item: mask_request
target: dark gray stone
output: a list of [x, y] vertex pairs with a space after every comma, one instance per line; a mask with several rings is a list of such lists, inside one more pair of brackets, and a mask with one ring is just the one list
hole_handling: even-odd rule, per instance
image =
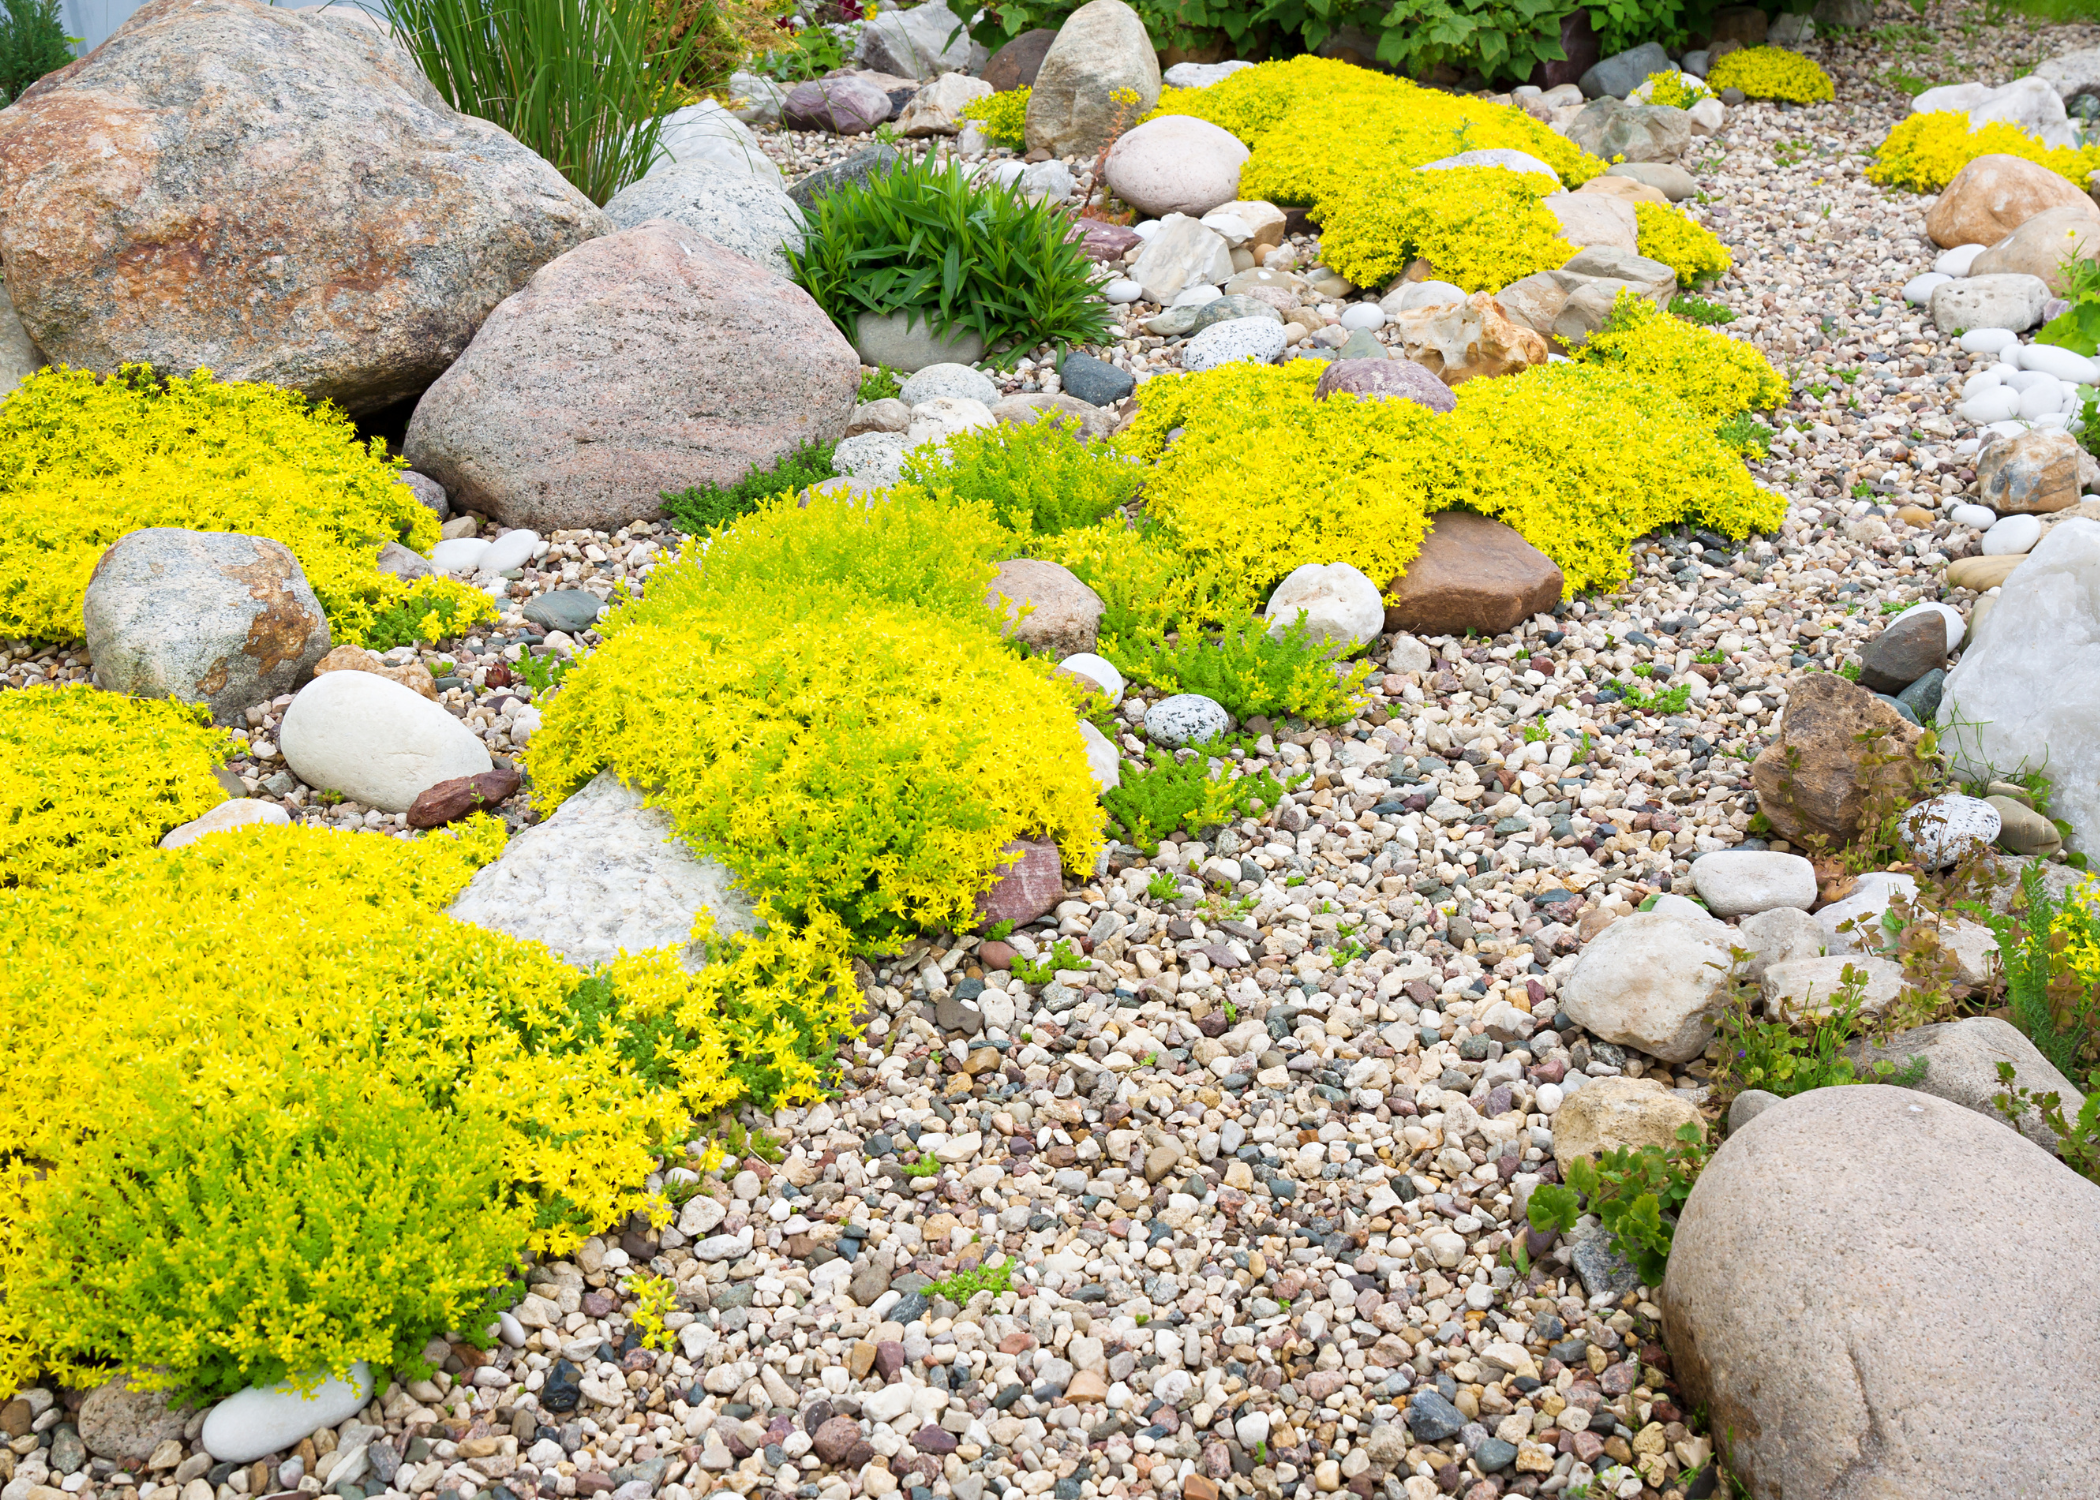
[[1608, 1233], [1600, 1225], [1578, 1226], [1569, 1237], [1572, 1247], [1571, 1263], [1584, 1285], [1587, 1295], [1593, 1299], [1608, 1292], [1615, 1298], [1636, 1290], [1640, 1284], [1639, 1273], [1614, 1246]]
[[1066, 393], [1096, 406], [1110, 406], [1130, 396], [1135, 389], [1135, 378], [1131, 373], [1095, 356], [1075, 351], [1068, 354], [1060, 368], [1060, 377]]
[[788, 189], [788, 196], [806, 212], [812, 211], [822, 197], [842, 187], [866, 181], [870, 176], [887, 169], [901, 159], [902, 154], [894, 147], [877, 143], [856, 152], [842, 161], [809, 174]]
[[1464, 1428], [1467, 1420], [1454, 1404], [1439, 1392], [1433, 1389], [1416, 1392], [1410, 1399], [1406, 1415], [1406, 1424], [1420, 1442], [1438, 1442], [1454, 1437]]
[[1895, 622], [1866, 646], [1861, 654], [1860, 684], [1877, 693], [1896, 695], [1930, 671], [1945, 667], [1947, 636], [1944, 618], [1936, 611], [1924, 611]]
[[1473, 1450], [1473, 1456], [1483, 1473], [1496, 1473], [1507, 1468], [1513, 1463], [1518, 1451], [1515, 1445], [1491, 1436]]
[[559, 630], [573, 635], [590, 628], [600, 616], [603, 606], [597, 596], [585, 590], [559, 590], [537, 596], [527, 603], [522, 612], [526, 619], [549, 630]]
[[1654, 42], [1647, 43], [1603, 59], [1581, 76], [1578, 85], [1586, 98], [1593, 99], [1608, 96], [1623, 98], [1651, 75], [1672, 68], [1669, 56], [1662, 46]]
[[1925, 724], [1933, 721], [1940, 703], [1946, 678], [1945, 671], [1937, 668], [1924, 674], [1901, 692], [1895, 695], [1896, 701], [1908, 709], [1917, 723]]

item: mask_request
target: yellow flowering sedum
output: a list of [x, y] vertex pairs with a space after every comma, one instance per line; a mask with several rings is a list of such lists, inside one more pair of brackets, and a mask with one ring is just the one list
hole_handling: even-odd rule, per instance
[[1688, 109], [1700, 101], [1714, 96], [1710, 89], [1674, 67], [1649, 75], [1646, 81], [1646, 102], [1652, 105]]
[[1321, 238], [1321, 258], [1330, 267], [1360, 285], [1377, 285], [1400, 274], [1417, 255], [1429, 261], [1436, 276], [1468, 291], [1497, 290], [1534, 273], [1561, 267], [1576, 253], [1576, 246], [1561, 238], [1559, 220], [1537, 200], [1556, 189], [1544, 175], [1485, 166], [1400, 174], [1396, 179], [1367, 179], [1335, 189], [1325, 201], [1330, 211]]
[[377, 550], [391, 539], [427, 554], [438, 539], [438, 521], [396, 478], [398, 468], [377, 438], [360, 445], [348, 419], [329, 405], [312, 406], [290, 391], [259, 383], [217, 381], [206, 371], [161, 382], [136, 365], [108, 381], [81, 370], [49, 369], [25, 380], [0, 407], [0, 634], [38, 639], [73, 640], [82, 633], [82, 600], [89, 575], [107, 547], [132, 530], [154, 527], [241, 533], [275, 538], [293, 551], [327, 614], [337, 643], [370, 643], [381, 611], [394, 611], [412, 623], [441, 608], [455, 629], [495, 613], [485, 593], [449, 579], [400, 580], [377, 571]]
[[[1431, 255], [1439, 275], [1473, 289], [1498, 287], [1536, 270], [1557, 225], [1548, 213], [1509, 198], [1507, 188], [1482, 176], [1468, 176], [1462, 185], [1424, 187], [1410, 169], [1463, 152], [1498, 147], [1523, 151], [1547, 163], [1571, 189], [1604, 171], [1605, 165], [1521, 110], [1431, 90], [1368, 69], [1307, 55], [1237, 71], [1207, 89], [1166, 91], [1154, 113], [1197, 115], [1235, 134], [1251, 149], [1240, 176], [1241, 196], [1309, 207], [1322, 227], [1322, 251], [1328, 265], [1363, 284], [1404, 267], [1396, 240], [1428, 212], [1478, 217], [1476, 234], [1516, 234], [1516, 244], [1460, 252], [1455, 232], [1437, 241], [1452, 265]], [[1468, 203], [1468, 195], [1490, 194], [1486, 204]], [[1553, 189], [1542, 177], [1532, 195]]]
[[1732, 51], [1713, 64], [1706, 77], [1707, 86], [1716, 92], [1733, 86], [1752, 99], [1773, 100], [1804, 104], [1834, 100], [1834, 85], [1826, 72], [1813, 60], [1797, 52], [1771, 45]]
[[1618, 293], [1610, 319], [1581, 349], [1576, 357], [1586, 363], [1607, 365], [1665, 388], [1716, 422], [1747, 411], [1772, 409], [1788, 399], [1788, 384], [1755, 346], [1712, 329], [1702, 328], [1662, 311], [1645, 299], [1624, 290]]
[[1681, 286], [1690, 286], [1718, 277], [1732, 268], [1732, 257], [1724, 243], [1678, 208], [1650, 202], [1633, 203], [1638, 225], [1638, 250], [1641, 255], [1672, 267]]
[[962, 118], [979, 122], [991, 144], [1017, 149], [1025, 144], [1025, 124], [1027, 107], [1032, 91], [1029, 86], [968, 100], [959, 112]]
[[[1259, 603], [1275, 583], [1300, 563], [1345, 560], [1383, 584], [1405, 571], [1434, 512], [1460, 506], [1504, 520], [1563, 568], [1569, 592], [1616, 583], [1630, 570], [1630, 542], [1659, 526], [1687, 520], [1740, 536], [1783, 520], [1784, 501], [1754, 486], [1737, 457], [1715, 438], [1709, 417], [1662, 386], [1610, 367], [1552, 364], [1511, 377], [1474, 379], [1456, 388], [1457, 410], [1441, 416], [1407, 400], [1312, 399], [1317, 371], [1300, 363], [1282, 367], [1232, 366], [1200, 375], [1158, 377], [1140, 389], [1140, 415], [1124, 439], [1142, 454], [1159, 458], [1146, 489], [1146, 511], [1216, 587], [1218, 618]], [[1184, 429], [1169, 449], [1164, 436], [1175, 426]]]
[[231, 748], [228, 735], [209, 726], [208, 712], [195, 706], [109, 693], [83, 684], [0, 692], [0, 886], [34, 886], [76, 870], [93, 869], [121, 855], [152, 847], [170, 830], [227, 799], [213, 772]]
[[1966, 114], [1946, 110], [1911, 115], [1896, 126], [1876, 150], [1876, 160], [1865, 173], [1875, 183], [1921, 193], [1940, 192], [1969, 162], [1982, 155], [2012, 155], [2044, 166], [2083, 188], [2089, 173], [2100, 169], [2100, 146], [2050, 147], [2010, 122], [1991, 122], [1971, 129]]

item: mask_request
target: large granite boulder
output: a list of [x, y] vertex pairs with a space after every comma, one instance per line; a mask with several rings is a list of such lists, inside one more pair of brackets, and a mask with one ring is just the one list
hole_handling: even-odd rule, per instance
[[[1901, 1074], [1921, 1058], [1925, 1064], [1922, 1074], [1905, 1085], [2004, 1123], [2007, 1119], [1994, 1102], [2007, 1092], [1997, 1073], [2001, 1064], [2014, 1067], [2013, 1083], [2035, 1097], [2056, 1093], [2066, 1120], [2076, 1120], [2085, 1097], [2013, 1024], [1997, 1016], [1972, 1016], [1908, 1029], [1879, 1042], [1864, 1036], [1847, 1045], [1846, 1053], [1863, 1075], [1884, 1062]], [[2036, 1108], [2022, 1112], [2016, 1127], [2044, 1150], [2056, 1151], [2059, 1138]]]
[[864, 24], [856, 47], [855, 60], [862, 66], [900, 79], [930, 80], [945, 72], [974, 73], [987, 62], [988, 51], [970, 38], [966, 20], [937, 0], [910, 7], [881, 6], [873, 19]]
[[249, 706], [292, 691], [306, 681], [330, 646], [330, 626], [297, 558], [280, 543], [266, 538], [152, 527], [127, 534], [103, 553], [87, 585], [83, 603], [84, 630], [98, 686], [113, 692], [206, 704], [216, 719], [229, 722]]
[[2100, 643], [2100, 522], [2075, 517], [2057, 522], [2002, 588], [1981, 638], [1972, 642], [1946, 680], [1937, 719], [1942, 743], [1963, 777], [1977, 777], [2046, 767], [2052, 782], [2051, 813], [2072, 823], [2071, 848], [2090, 854], [2100, 849], [2100, 680], [2082, 666]]
[[456, 505], [515, 527], [611, 529], [659, 510], [659, 495], [709, 481], [727, 484], [811, 441], [841, 439], [858, 395], [859, 364], [852, 348], [807, 293], [690, 229], [659, 219], [594, 240], [545, 267], [524, 290], [498, 307], [466, 353], [420, 400], [403, 445], [413, 466], [441, 482]]
[[[1157, 104], [1161, 86], [1158, 60], [1142, 20], [1123, 0], [1088, 0], [1067, 18], [1039, 67], [1027, 108], [1025, 134], [1029, 149], [1045, 149], [1057, 156], [1094, 154], [1110, 141], [1118, 130], [1132, 127]], [[1135, 106], [1120, 102], [1112, 96], [1126, 90], [1136, 93]]]
[[784, 251], [802, 249], [804, 228], [802, 211], [780, 187], [705, 161], [692, 161], [654, 172], [619, 192], [604, 207], [616, 229], [628, 229], [653, 219], [664, 219], [697, 231], [718, 244], [787, 278], [791, 275]]
[[548, 164], [495, 125], [450, 110], [405, 51], [374, 30], [330, 25], [312, 14], [244, 0], [151, 0], [95, 52], [37, 83], [0, 116], [0, 252], [12, 301], [27, 331], [50, 361], [106, 372], [132, 360], [179, 372], [208, 366], [222, 378], [267, 381], [364, 413], [416, 394], [458, 357], [488, 313], [550, 259], [610, 227], [603, 214]]
[[1608, 95], [1585, 106], [1565, 130], [1568, 138], [1590, 153], [1608, 161], [1672, 161], [1682, 156], [1691, 138], [1691, 120], [1686, 111], [1672, 107], [1627, 103]]
[[1728, 1471], [1757, 1500], [2075, 1493], [2100, 1463], [2100, 1425], [2064, 1415], [2091, 1410], [2091, 1353], [2100, 1346], [2100, 1301], [2089, 1292], [2090, 1268], [2100, 1257], [2100, 1189], [1998, 1121], [1910, 1089], [1861, 1085], [1814, 1090], [1769, 1106], [1729, 1136], [1700, 1176], [1675, 1230], [1662, 1301], [1666, 1340], [1689, 1405], [1705, 1407], [1715, 1434], [1726, 1434]]

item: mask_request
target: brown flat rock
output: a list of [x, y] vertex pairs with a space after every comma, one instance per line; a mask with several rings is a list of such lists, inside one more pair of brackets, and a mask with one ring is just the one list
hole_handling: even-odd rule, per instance
[[1492, 636], [1506, 632], [1531, 615], [1551, 610], [1561, 599], [1565, 582], [1559, 567], [1507, 525], [1466, 512], [1446, 511], [1436, 517], [1417, 557], [1391, 587], [1384, 628], [1421, 635], [1462, 635], [1470, 629]]

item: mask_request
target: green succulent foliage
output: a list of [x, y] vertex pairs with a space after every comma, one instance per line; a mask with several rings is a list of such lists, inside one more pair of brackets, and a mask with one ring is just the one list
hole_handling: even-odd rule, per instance
[[694, 534], [704, 533], [737, 520], [757, 510], [764, 501], [782, 493], [791, 494], [832, 478], [834, 444], [811, 440], [767, 466], [752, 469], [743, 478], [728, 486], [710, 482], [678, 492], [660, 492], [666, 513], [682, 531]]
[[1531, 1227], [1563, 1234], [1573, 1229], [1583, 1210], [1595, 1214], [1618, 1250], [1636, 1268], [1645, 1286], [1661, 1286], [1678, 1216], [1708, 1156], [1699, 1125], [1687, 1123], [1676, 1132], [1676, 1144], [1667, 1151], [1654, 1146], [1617, 1148], [1594, 1161], [1581, 1158], [1569, 1164], [1566, 1186], [1543, 1184], [1534, 1189], [1526, 1212]]
[[905, 457], [903, 477], [932, 491], [987, 503], [1002, 526], [1022, 536], [1045, 536], [1092, 524], [1134, 497], [1144, 473], [1141, 467], [1103, 445], [1082, 442], [1077, 421], [1048, 417], [1029, 424], [1003, 423], [950, 438], [944, 448], [922, 448]]
[[1056, 206], [1030, 202], [1013, 189], [974, 183], [954, 160], [940, 168], [908, 158], [877, 175], [824, 196], [807, 227], [803, 249], [786, 251], [794, 276], [850, 339], [864, 314], [904, 315], [911, 326], [927, 323], [940, 337], [966, 331], [980, 335], [996, 364], [1009, 363], [1042, 343], [1099, 343], [1109, 336], [1111, 317], [1095, 286], [1094, 264], [1070, 235], [1070, 219]]
[[1195, 829], [1220, 824], [1278, 805], [1288, 788], [1265, 769], [1252, 775], [1231, 776], [1227, 763], [1212, 771], [1212, 756], [1200, 747], [1196, 756], [1183, 763], [1168, 751], [1156, 749], [1150, 753], [1150, 766], [1142, 772], [1125, 773], [1121, 785], [1104, 791], [1101, 800], [1122, 840], [1156, 854], [1159, 837], [1180, 828]]
[[1299, 618], [1273, 637], [1265, 620], [1251, 616], [1221, 630], [1214, 638], [1186, 630], [1173, 645], [1157, 635], [1104, 644], [1101, 651], [1128, 679], [1163, 691], [1193, 693], [1211, 698], [1237, 717], [1288, 716], [1328, 725], [1354, 717], [1370, 664], [1362, 661], [1345, 672], [1339, 671], [1327, 644], [1312, 635], [1301, 610]]

